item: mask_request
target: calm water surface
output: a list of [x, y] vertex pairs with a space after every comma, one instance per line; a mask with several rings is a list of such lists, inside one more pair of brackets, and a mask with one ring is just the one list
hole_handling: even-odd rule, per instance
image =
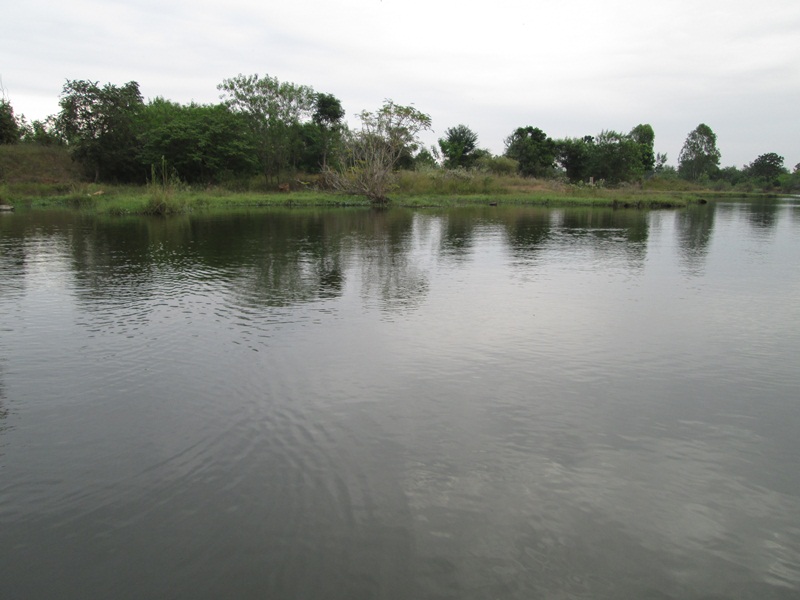
[[149, 220], [38, 212], [0, 214], [0, 597], [11, 599], [165, 598], [374, 599], [798, 599], [800, 583], [800, 200], [784, 199], [657, 212], [529, 208], [477, 208], [445, 212], [279, 211]]

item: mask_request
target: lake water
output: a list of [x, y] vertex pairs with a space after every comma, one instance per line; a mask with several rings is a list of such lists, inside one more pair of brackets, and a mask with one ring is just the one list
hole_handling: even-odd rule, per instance
[[800, 591], [800, 199], [786, 198], [759, 202], [727, 202], [676, 211], [484, 207], [446, 211], [290, 210], [196, 215], [169, 219], [101, 218], [65, 212], [0, 213], [0, 597], [11, 599], [552, 599], [798, 599]]

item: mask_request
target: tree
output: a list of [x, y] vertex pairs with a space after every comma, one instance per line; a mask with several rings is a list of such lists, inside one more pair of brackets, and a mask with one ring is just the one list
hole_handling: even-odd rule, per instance
[[361, 122], [361, 129], [351, 133], [347, 142], [346, 159], [344, 167], [336, 172], [329, 170], [326, 173], [333, 186], [341, 191], [365, 196], [375, 203], [388, 203], [387, 195], [395, 179], [394, 170], [405, 155], [412, 155], [418, 146], [418, 136], [421, 131], [430, 129], [431, 118], [413, 107], [396, 104], [391, 100], [386, 100], [381, 108], [374, 112], [362, 111], [358, 116]]
[[110, 84], [100, 87], [97, 82], [78, 80], [68, 81], [64, 85], [59, 104], [61, 108], [58, 118], [58, 127], [76, 159], [94, 176], [95, 181], [102, 180], [131, 181], [145, 175], [137, 161], [138, 147], [135, 123], [144, 105], [137, 83], [132, 81], [120, 87]]
[[646, 173], [654, 170], [656, 163], [656, 157], [654, 151], [654, 142], [655, 134], [653, 128], [648, 124], [639, 124], [631, 130], [628, 137], [640, 146], [642, 168]]
[[64, 141], [58, 127], [57, 116], [51, 115], [43, 120], [35, 120], [29, 125], [23, 116], [20, 120], [20, 130], [22, 134], [22, 142], [29, 144], [34, 144], [42, 146], [53, 146], [62, 145]]
[[242, 113], [246, 118], [256, 155], [266, 182], [275, 177], [283, 170], [293, 169], [298, 158], [301, 135], [301, 123], [310, 117], [315, 105], [316, 94], [311, 87], [280, 81], [274, 77], [253, 75], [247, 76], [241, 74], [233, 78], [224, 80], [218, 87], [222, 92], [227, 105], [236, 112]]
[[746, 167], [747, 174], [752, 177], [764, 180], [771, 183], [777, 180], [779, 177], [787, 172], [784, 166], [784, 158], [775, 153], [769, 153], [761, 155]]
[[0, 96], [0, 144], [14, 144], [18, 142], [20, 138], [20, 129], [11, 104], [6, 98]]
[[529, 126], [517, 128], [505, 141], [506, 148], [505, 156], [518, 161], [518, 168], [520, 173], [525, 176], [536, 177], [543, 177], [551, 174], [555, 163], [556, 153], [556, 144], [540, 129]]
[[613, 184], [641, 179], [645, 170], [642, 158], [642, 145], [627, 135], [608, 130], [603, 131], [594, 138], [590, 161], [590, 173], [595, 179], [604, 180]]
[[182, 105], [157, 97], [148, 103], [142, 112], [140, 121], [141, 137], [140, 161], [145, 165], [160, 165], [163, 161], [176, 172], [180, 179], [188, 183], [216, 183], [228, 176], [236, 174], [247, 175], [257, 171], [257, 166], [254, 162], [254, 150], [249, 143], [246, 121], [241, 114], [232, 112], [225, 104], [209, 105], [188, 104]]
[[557, 162], [564, 171], [569, 181], [574, 183], [588, 180], [591, 175], [592, 156], [594, 151], [594, 138], [591, 136], [585, 136], [582, 138], [567, 138], [556, 141], [556, 154]]
[[678, 171], [682, 178], [692, 181], [697, 181], [705, 177], [710, 177], [715, 173], [719, 166], [721, 155], [716, 146], [716, 136], [709, 126], [701, 123], [687, 137], [680, 153]]
[[318, 131], [319, 148], [321, 152], [321, 167], [324, 171], [327, 166], [328, 157], [335, 148], [337, 141], [341, 140], [342, 130], [342, 123], [345, 112], [338, 98], [331, 94], [320, 93], [316, 95], [314, 112], [312, 116], [312, 120]]
[[438, 144], [444, 157], [444, 166], [449, 169], [464, 168], [468, 168], [472, 166], [476, 158], [475, 152], [477, 147], [478, 135], [465, 125], [461, 124], [445, 130], [445, 137], [438, 140]]

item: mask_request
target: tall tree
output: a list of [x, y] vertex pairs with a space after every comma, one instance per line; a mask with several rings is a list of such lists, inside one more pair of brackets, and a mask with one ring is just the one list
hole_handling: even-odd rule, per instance
[[241, 74], [233, 78], [224, 80], [218, 87], [223, 93], [223, 97], [230, 108], [246, 116], [259, 163], [266, 181], [278, 176], [281, 171], [294, 168], [302, 131], [300, 125], [310, 117], [315, 105], [316, 95], [312, 87], [285, 82], [280, 82], [277, 78], [268, 76], [261, 77], [257, 74], [246, 76]]
[[472, 166], [477, 158], [476, 154], [478, 135], [465, 125], [461, 124], [445, 130], [445, 137], [438, 139], [438, 144], [444, 157], [444, 166], [449, 169], [462, 168], [468, 168]]
[[518, 168], [520, 173], [525, 176], [538, 177], [544, 177], [551, 174], [555, 163], [556, 153], [556, 144], [540, 129], [529, 126], [517, 128], [505, 141], [506, 148], [505, 156], [518, 161]]
[[138, 116], [144, 105], [138, 84], [132, 81], [122, 86], [116, 86], [109, 83], [102, 87], [96, 82], [81, 80], [68, 80], [63, 88], [60, 101], [61, 110], [58, 117], [58, 126], [74, 157], [98, 180], [132, 181], [145, 175], [137, 160], [138, 150], [137, 133], [135, 127]]
[[315, 107], [312, 120], [317, 129], [319, 145], [321, 152], [321, 167], [324, 171], [327, 166], [328, 157], [334, 149], [342, 134], [342, 126], [345, 112], [338, 98], [331, 94], [320, 93], [315, 96]]
[[11, 104], [6, 98], [0, 96], [0, 144], [14, 144], [18, 142], [20, 137], [20, 129]]
[[709, 126], [701, 123], [687, 137], [680, 153], [678, 171], [682, 178], [692, 181], [696, 181], [706, 177], [711, 177], [718, 169], [721, 156], [716, 146], [716, 136]]
[[655, 134], [653, 128], [648, 124], [639, 124], [632, 129], [628, 137], [638, 144], [640, 148], [642, 168], [646, 173], [654, 170], [656, 162], [656, 157], [654, 151], [654, 144]]

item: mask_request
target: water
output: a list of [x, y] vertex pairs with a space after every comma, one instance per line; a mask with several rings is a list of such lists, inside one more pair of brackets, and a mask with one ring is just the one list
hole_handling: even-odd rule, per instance
[[0, 214], [0, 598], [617, 599], [794, 599], [800, 595], [800, 387], [800, 200], [782, 199], [650, 212], [596, 209], [478, 208], [448, 211], [277, 211], [155, 219], [104, 219], [65, 213]]

